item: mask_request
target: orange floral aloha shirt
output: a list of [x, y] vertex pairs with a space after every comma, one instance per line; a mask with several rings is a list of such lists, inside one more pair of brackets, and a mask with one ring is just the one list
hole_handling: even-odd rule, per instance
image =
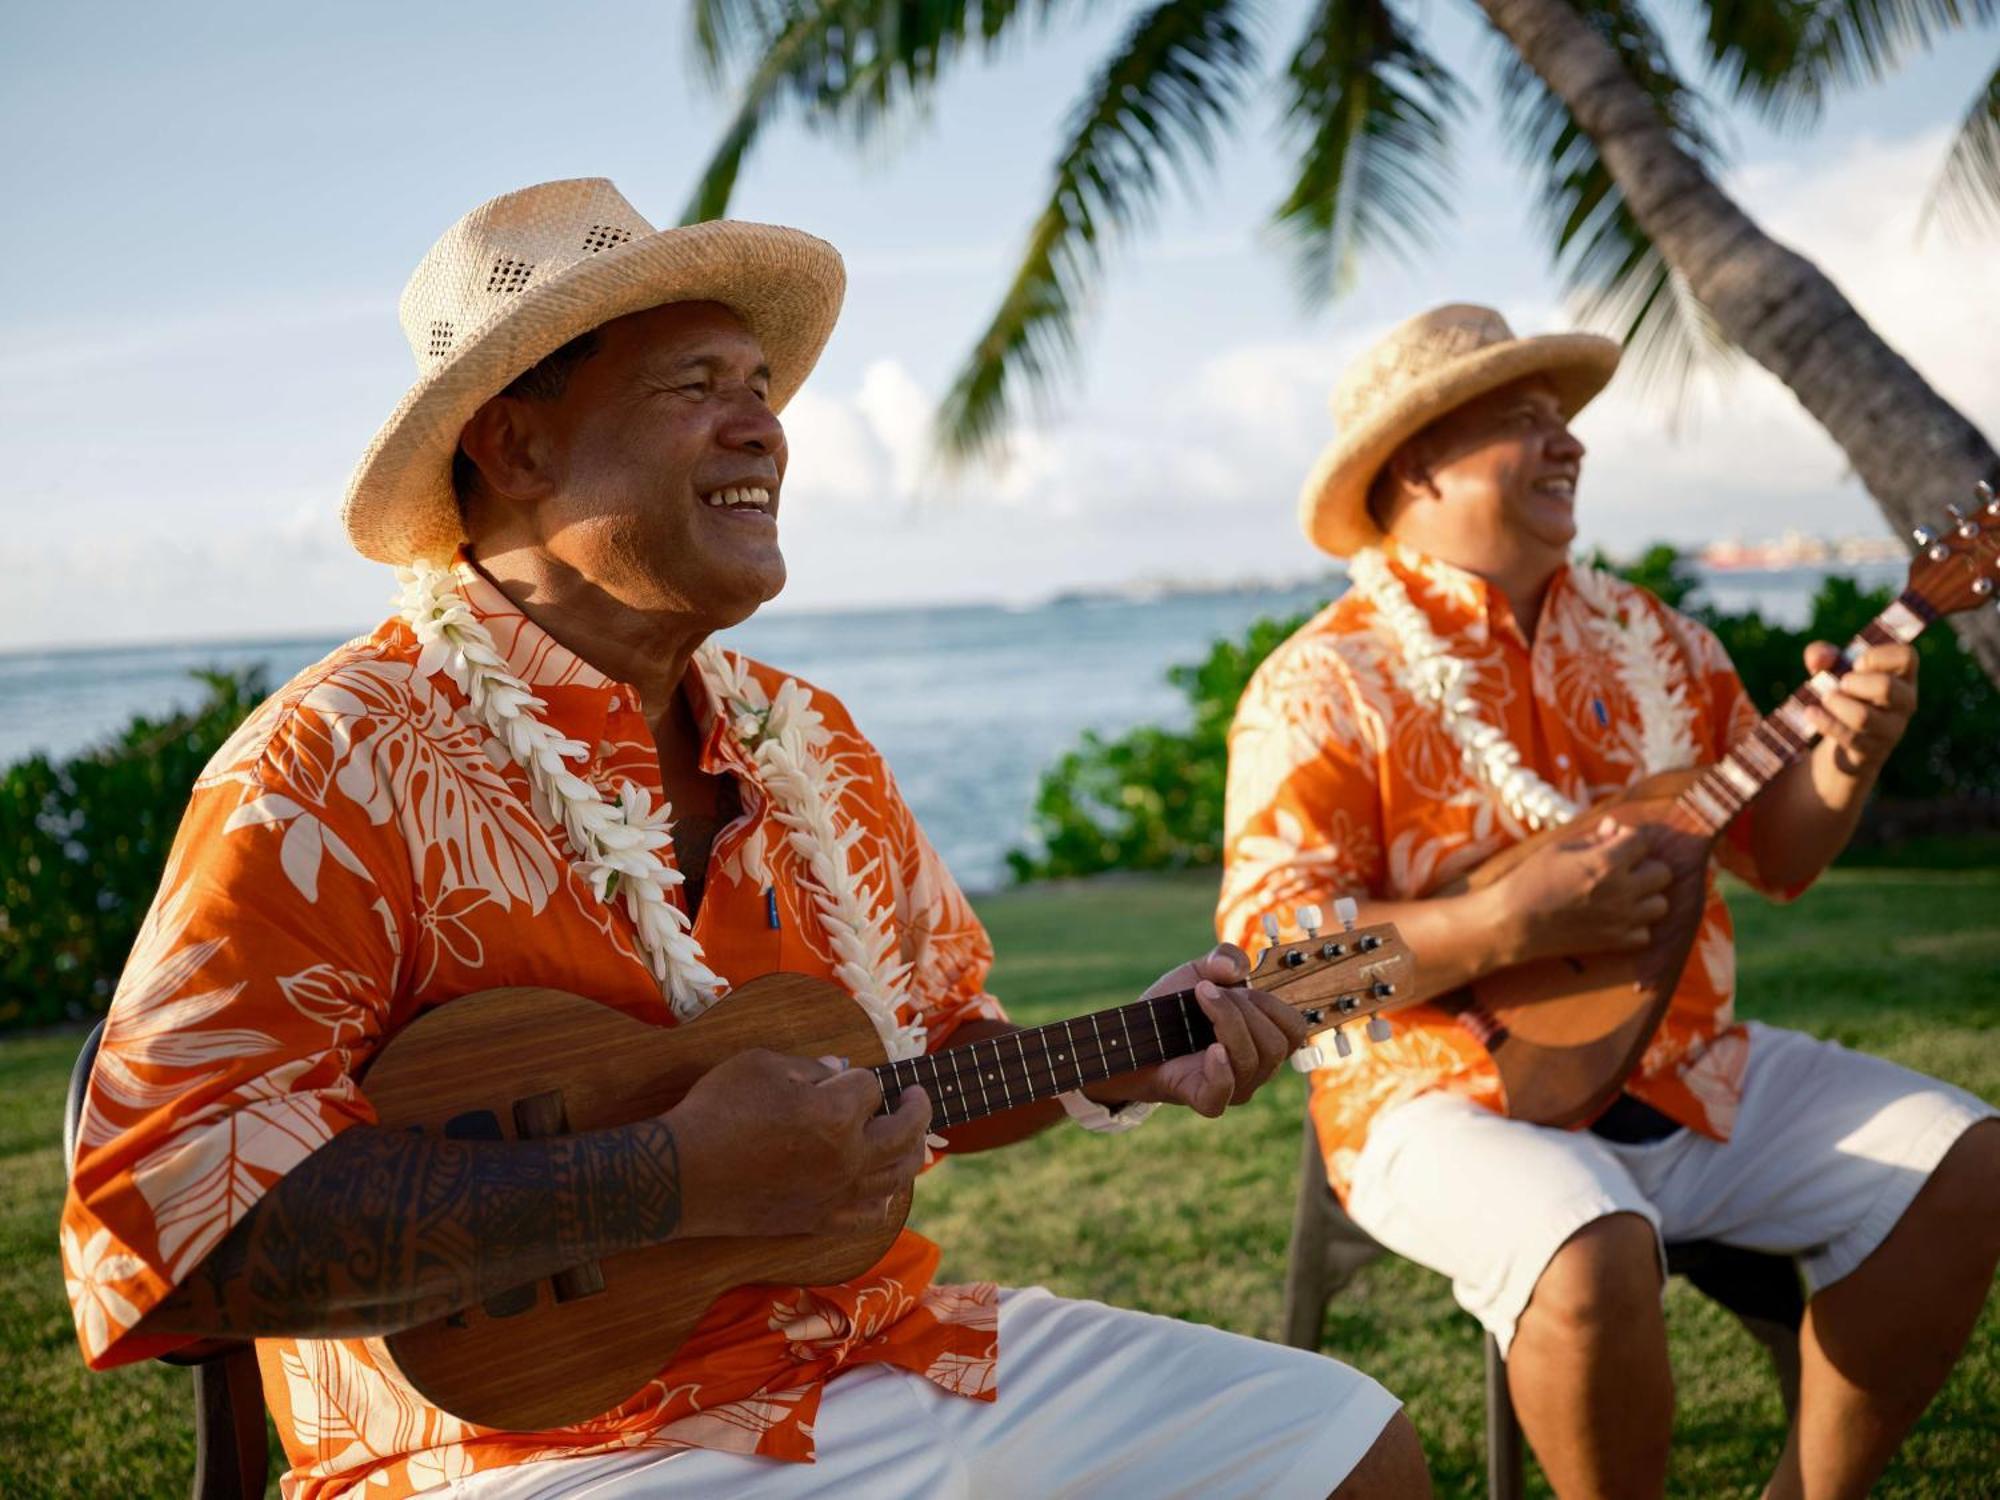
[[[1291, 931], [1294, 908], [1347, 895], [1403, 900], [1427, 897], [1525, 835], [1463, 761], [1434, 705], [1414, 699], [1395, 679], [1400, 662], [1394, 638], [1369, 602], [1352, 590], [1305, 624], [1261, 665], [1241, 701], [1230, 733], [1224, 872], [1216, 923], [1220, 937], [1247, 947], [1261, 938], [1260, 916], [1273, 911]], [[1577, 804], [1588, 804], [1641, 778], [1643, 723], [1638, 706], [1597, 644], [1590, 611], [1563, 569], [1551, 583], [1532, 644], [1525, 639], [1502, 593], [1483, 578], [1389, 542], [1386, 562], [1452, 655], [1473, 665], [1470, 691], [1483, 721], [1502, 726], [1528, 766]], [[1686, 1126], [1719, 1140], [1731, 1134], [1747, 1054], [1747, 1032], [1734, 1021], [1734, 930], [1711, 869], [1704, 915], [1680, 985], [1627, 1090]], [[1505, 1103], [1497, 1070], [1480, 1043], [1446, 1011], [1422, 1004], [1394, 1014], [1392, 1037], [1312, 1074], [1310, 1107], [1333, 1186], [1344, 1195], [1371, 1122], [1380, 1111], [1433, 1089], [1449, 1089], [1499, 1111]], [[1759, 717], [1715, 635], [1638, 587], [1614, 578], [1606, 584], [1619, 611], [1650, 611], [1662, 622], [1668, 683], [1683, 688], [1691, 739], [1702, 761], [1715, 759]], [[1745, 817], [1717, 845], [1721, 863], [1766, 891], [1750, 857]]]
[[[425, 1008], [496, 985], [540, 985], [578, 993], [666, 1026], [673, 1020], [624, 916], [598, 903], [531, 799], [527, 779], [489, 740], [447, 678], [417, 676], [418, 642], [397, 618], [304, 671], [245, 723], [203, 772], [110, 1011], [87, 1100], [59, 1237], [82, 1353], [98, 1369], [157, 1355], [189, 1341], [130, 1332], [277, 1180], [343, 1129], [374, 1120], [359, 1072], [394, 1032]], [[560, 1432], [514, 1433], [477, 1428], [425, 1403], [368, 1340], [260, 1340], [265, 1394], [291, 1463], [286, 1495], [396, 1497], [486, 1468], [624, 1449], [696, 1446], [806, 1461], [823, 1383], [868, 1362], [902, 1366], [970, 1398], [993, 1397], [998, 1298], [992, 1285], [933, 1286], [938, 1247], [907, 1229], [873, 1269], [844, 1286], [740, 1288], [722, 1297], [673, 1361], [617, 1411]], [[909, 974], [907, 1019], [921, 1013], [934, 1049], [968, 1020], [1005, 1018], [984, 987], [993, 954], [981, 925], [904, 803], [886, 766], [832, 696], [811, 690], [844, 781], [838, 813], [862, 835], [849, 857], [887, 903]], [[689, 686], [704, 734], [703, 769], [736, 778], [745, 811], [717, 838], [695, 930], [711, 968], [736, 984], [777, 969], [834, 977], [824, 934], [756, 773], [695, 672]], [[662, 797], [655, 745], [634, 690], [595, 671], [536, 626], [463, 561], [459, 582], [512, 669], [547, 703], [542, 715], [564, 735], [596, 748], [582, 775], [610, 794], [626, 778]], [[770, 693], [784, 674], [746, 663]]]

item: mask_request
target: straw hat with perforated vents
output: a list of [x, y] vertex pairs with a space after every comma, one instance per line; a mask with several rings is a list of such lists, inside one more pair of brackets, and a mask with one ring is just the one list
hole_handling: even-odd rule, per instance
[[1515, 380], [1538, 375], [1551, 381], [1566, 416], [1573, 417], [1607, 384], [1619, 361], [1620, 346], [1611, 339], [1582, 333], [1517, 338], [1497, 311], [1476, 305], [1452, 304], [1430, 310], [1398, 326], [1345, 370], [1330, 400], [1338, 437], [1322, 452], [1300, 495], [1298, 515], [1308, 538], [1334, 556], [1347, 556], [1382, 539], [1367, 510], [1368, 491], [1377, 473], [1401, 444], [1450, 411]]
[[832, 331], [844, 293], [843, 263], [832, 246], [799, 230], [722, 220], [656, 232], [605, 178], [547, 182], [493, 199], [458, 221], [429, 251], [404, 289], [398, 316], [418, 362], [419, 378], [370, 445], [350, 480], [342, 516], [352, 544], [371, 559], [399, 565], [423, 556], [442, 562], [463, 539], [449, 476], [461, 429], [479, 406], [564, 343], [617, 317], [678, 301], [712, 301], [731, 307], [759, 339], [771, 370], [770, 404], [780, 410], [806, 379]]

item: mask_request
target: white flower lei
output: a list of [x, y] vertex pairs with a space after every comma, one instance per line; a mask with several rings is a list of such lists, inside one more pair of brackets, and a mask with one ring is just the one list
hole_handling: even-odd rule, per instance
[[[657, 853], [671, 842], [671, 808], [628, 779], [620, 784], [617, 801], [608, 801], [563, 763], [588, 760], [589, 747], [559, 734], [532, 711], [547, 706], [513, 673], [459, 591], [452, 571], [420, 560], [397, 573], [404, 587], [399, 610], [422, 646], [416, 669], [422, 677], [442, 671], [466, 696], [480, 723], [528, 777], [540, 811], [561, 824], [578, 865], [600, 903], [620, 899], [636, 927], [640, 950], [678, 1019], [691, 1020], [717, 1001], [726, 983], [707, 966], [686, 914], [665, 897], [684, 877]], [[867, 886], [877, 861], [853, 871], [848, 856], [863, 834], [855, 824], [839, 827], [834, 809], [849, 780], [829, 767], [820, 754], [830, 737], [804, 689], [788, 678], [768, 702], [760, 685], [711, 642], [697, 652], [696, 666], [714, 686], [732, 730], [773, 796], [773, 811], [798, 862], [835, 960], [834, 975], [867, 1011], [892, 1058], [915, 1056], [923, 1051], [924, 1027], [897, 1018], [909, 966], [899, 961], [888, 923], [889, 907]]]
[[[1500, 728], [1482, 719], [1470, 694], [1471, 665], [1451, 653], [1377, 548], [1367, 548], [1349, 558], [1350, 583], [1373, 605], [1395, 639], [1401, 660], [1397, 681], [1416, 699], [1433, 704], [1469, 770], [1491, 790], [1511, 819], [1533, 831], [1569, 822], [1584, 810], [1526, 765], [1519, 750]], [[1650, 611], [1635, 610], [1623, 621], [1610, 597], [1608, 579], [1581, 563], [1572, 568], [1572, 582], [1593, 616], [1594, 628], [1610, 642], [1615, 673], [1640, 710], [1643, 768], [1647, 774], [1692, 763], [1695, 757], [1684, 686], [1672, 682], [1663, 629]]]

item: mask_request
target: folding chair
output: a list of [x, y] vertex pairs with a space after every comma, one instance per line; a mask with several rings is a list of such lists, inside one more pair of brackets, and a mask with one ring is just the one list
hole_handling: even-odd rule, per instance
[[[1320, 1345], [1326, 1306], [1362, 1267], [1386, 1252], [1344, 1212], [1328, 1184], [1315, 1130], [1310, 1117], [1305, 1121], [1299, 1183], [1287, 1266], [1283, 1317], [1285, 1342], [1297, 1348], [1316, 1350]], [[1797, 1337], [1806, 1306], [1796, 1266], [1790, 1257], [1755, 1252], [1708, 1241], [1687, 1241], [1666, 1245], [1669, 1275], [1685, 1275], [1693, 1285], [1734, 1314], [1771, 1355], [1788, 1417], [1796, 1413], [1799, 1378]], [[1523, 1492], [1523, 1440], [1509, 1392], [1505, 1363], [1491, 1334], [1485, 1340], [1487, 1487], [1491, 1500], [1518, 1500]]]

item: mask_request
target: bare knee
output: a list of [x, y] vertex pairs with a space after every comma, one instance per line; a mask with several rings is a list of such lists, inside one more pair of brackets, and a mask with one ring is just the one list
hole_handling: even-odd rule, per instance
[[1630, 1329], [1636, 1320], [1661, 1321], [1660, 1290], [1662, 1281], [1657, 1240], [1652, 1224], [1637, 1214], [1622, 1211], [1591, 1222], [1565, 1242], [1542, 1272], [1520, 1321], [1523, 1330], [1532, 1325], [1571, 1338], [1586, 1338], [1615, 1329]]
[[1394, 1414], [1372, 1446], [1333, 1494], [1341, 1500], [1422, 1500], [1433, 1493], [1420, 1439], [1406, 1415], [1400, 1410]]

